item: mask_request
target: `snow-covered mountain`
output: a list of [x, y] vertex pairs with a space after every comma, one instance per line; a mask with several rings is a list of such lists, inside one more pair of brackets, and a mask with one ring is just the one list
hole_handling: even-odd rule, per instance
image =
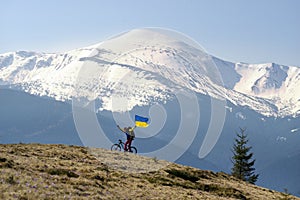
[[[229, 172], [231, 165], [230, 159], [232, 152], [230, 152], [237, 127], [246, 127], [256, 160], [256, 168], [260, 176], [258, 184], [280, 190], [285, 188], [297, 195], [300, 191], [297, 187], [300, 179], [298, 171], [300, 152], [299, 142], [300, 96], [300, 68], [295, 66], [285, 66], [273, 63], [256, 64], [236, 63], [225, 61], [205, 53], [201, 47], [190, 40], [172, 35], [160, 30], [148, 29], [139, 29], [122, 34], [95, 45], [77, 49], [64, 53], [42, 53], [22, 51], [0, 54], [0, 142], [32, 142], [82, 144], [82, 136], [78, 137], [73, 119], [70, 102], [76, 100], [87, 108], [95, 104], [98, 121], [112, 142], [117, 140], [120, 136], [117, 132], [116, 123], [124, 126], [131, 122], [125, 111], [129, 111], [131, 116], [137, 113], [145, 113], [151, 117], [151, 125], [146, 129], [138, 130], [135, 144], [141, 153], [151, 152], [164, 147], [171, 141], [175, 140], [186, 117], [190, 123], [182, 131], [184, 137], [175, 144], [177, 149], [189, 148], [173, 161], [206, 169]], [[215, 139], [214, 147], [205, 158], [198, 159], [202, 144], [212, 139], [205, 136], [218, 131], [222, 132]], [[183, 102], [177, 95], [179, 91], [187, 91], [195, 95]], [[219, 121], [222, 129], [218, 130], [212, 121]], [[173, 149], [165, 157], [170, 158], [177, 152]], [[216, 105], [221, 109], [213, 110]], [[196, 134], [191, 135], [194, 129]], [[8, 88], [14, 89], [12, 93]]]
[[[208, 55], [192, 46], [181, 41], [175, 41], [168, 38], [163, 34], [144, 29], [142, 30], [135, 30], [111, 39], [111, 40], [85, 48], [81, 48], [64, 53], [55, 54], [20, 51], [2, 54], [0, 56], [0, 84], [13, 86], [35, 95], [52, 97], [61, 101], [66, 101], [75, 96], [85, 96], [91, 99], [99, 98], [103, 102], [99, 110], [105, 109], [110, 110], [116, 109], [129, 110], [138, 105], [148, 105], [156, 101], [164, 101], [171, 98], [173, 92], [179, 88], [186, 88], [198, 93], [207, 94], [215, 98], [224, 98], [236, 105], [246, 106], [266, 116], [277, 116], [298, 115], [300, 111], [300, 67], [284, 66], [273, 63], [257, 64], [231, 63]], [[87, 88], [79, 93], [74, 89], [78, 82], [78, 73], [83, 71], [86, 63], [90, 63], [89, 68], [89, 77], [83, 85], [87, 84]], [[109, 101], [113, 91], [115, 96], [131, 96], [126, 108], [113, 108]], [[114, 47], [115, 43], [124, 42], [136, 45], [134, 50], [124, 54], [123, 50]], [[216, 73], [220, 72], [221, 78], [217, 80], [212, 80], [215, 76], [208, 73]], [[208, 56], [206, 61], [200, 60]], [[215, 72], [213, 65], [219, 70]], [[118, 59], [111, 62], [111, 58]], [[222, 80], [224, 85], [218, 80]], [[142, 41], [145, 45], [141, 46]]]

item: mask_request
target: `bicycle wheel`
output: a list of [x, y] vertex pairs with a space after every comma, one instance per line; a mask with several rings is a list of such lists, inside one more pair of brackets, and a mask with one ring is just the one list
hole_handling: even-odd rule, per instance
[[121, 146], [118, 144], [114, 144], [111, 146], [111, 150], [114, 151], [121, 151]]
[[132, 146], [131, 145], [130, 151], [128, 151], [134, 154], [138, 153], [137, 152], [137, 151], [136, 147]]

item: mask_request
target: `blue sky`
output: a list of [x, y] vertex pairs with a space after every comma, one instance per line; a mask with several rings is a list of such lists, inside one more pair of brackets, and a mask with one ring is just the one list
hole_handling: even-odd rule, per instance
[[191, 37], [203, 46], [209, 53], [226, 60], [252, 63], [273, 62], [283, 64], [300, 66], [300, 0], [254, 0], [248, 1], [238, 0], [118, 0], [5, 0], [0, 2], [0, 53], [19, 50], [27, 50], [49, 52], [60, 52], [97, 43], [121, 32], [144, 27], [159, 27], [171, 29], [181, 32]]

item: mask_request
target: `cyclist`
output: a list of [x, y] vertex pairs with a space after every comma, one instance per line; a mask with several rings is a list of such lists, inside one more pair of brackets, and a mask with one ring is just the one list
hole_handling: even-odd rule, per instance
[[127, 137], [127, 141], [125, 142], [124, 149], [126, 151], [128, 151], [128, 148], [131, 152], [131, 144], [133, 140], [135, 137], [134, 129], [137, 127], [135, 125], [132, 129], [132, 127], [128, 127], [120, 128], [120, 127], [118, 124], [117, 126], [121, 131], [125, 133]]

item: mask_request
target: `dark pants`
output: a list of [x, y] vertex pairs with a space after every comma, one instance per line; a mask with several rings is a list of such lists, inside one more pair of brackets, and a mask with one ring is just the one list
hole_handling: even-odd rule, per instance
[[129, 147], [129, 149], [130, 149], [133, 138], [127, 138], [127, 142], [126, 140], [124, 150], [127, 151]]

